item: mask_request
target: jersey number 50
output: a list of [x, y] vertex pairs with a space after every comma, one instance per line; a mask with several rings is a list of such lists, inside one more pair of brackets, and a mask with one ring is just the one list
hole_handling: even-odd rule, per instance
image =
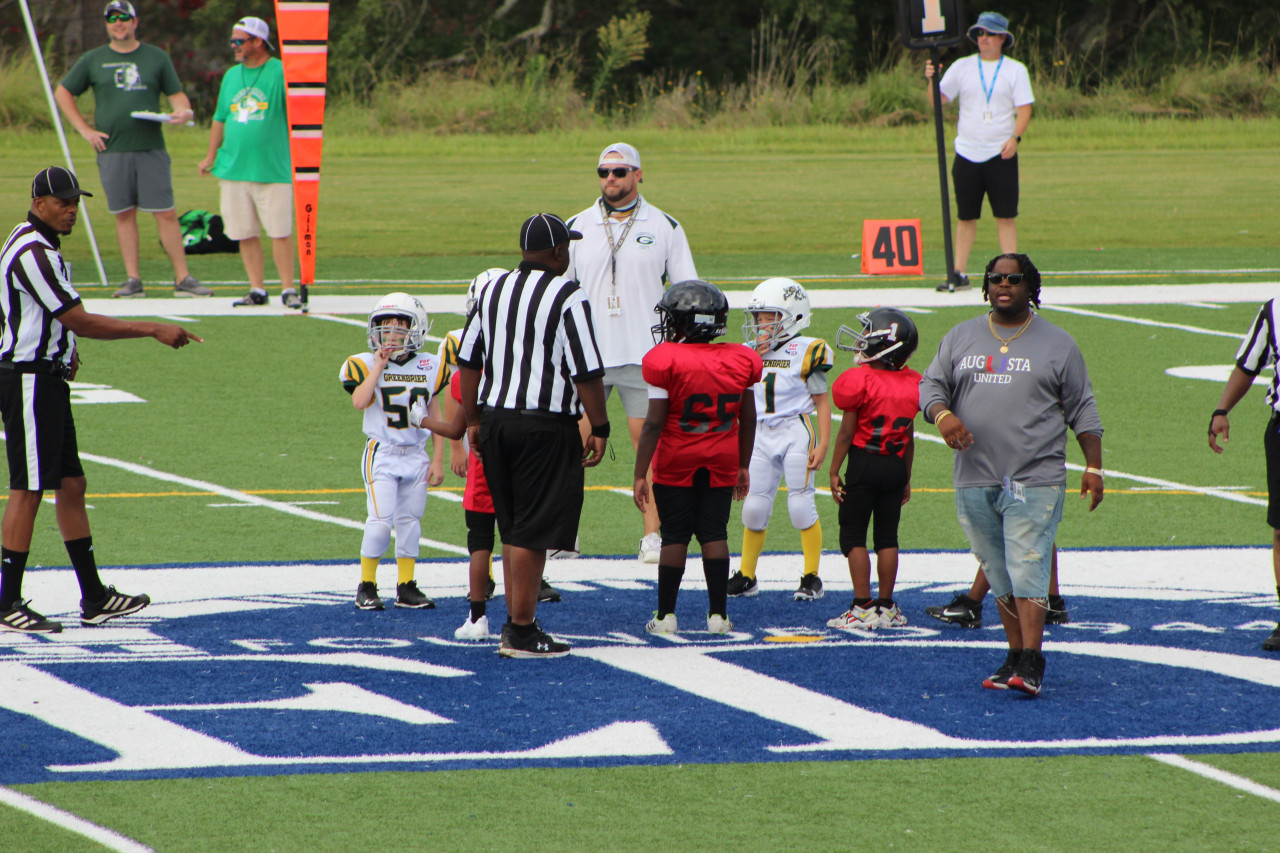
[[388, 386], [380, 389], [382, 400], [382, 407], [387, 416], [387, 424], [390, 429], [405, 429], [409, 427], [408, 411], [420, 397], [425, 397], [429, 403], [431, 394], [426, 388], [416, 387], [410, 391], [408, 405], [400, 405], [393, 402], [395, 397], [404, 393], [407, 389], [402, 386]]

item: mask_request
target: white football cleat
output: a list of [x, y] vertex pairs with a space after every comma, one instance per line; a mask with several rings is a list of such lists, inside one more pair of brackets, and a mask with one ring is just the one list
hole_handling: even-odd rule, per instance
[[707, 620], [707, 631], [711, 634], [728, 634], [733, 628], [733, 623], [726, 618], [718, 614], [709, 614]]
[[658, 564], [660, 561], [660, 553], [662, 545], [661, 541], [661, 537], [659, 533], [648, 533], [640, 540], [639, 551], [639, 558], [641, 562], [648, 564]]
[[476, 622], [472, 622], [469, 616], [464, 622], [454, 633], [455, 639], [462, 640], [482, 641], [490, 638], [487, 615], [483, 615]]
[[673, 613], [668, 614], [664, 617], [658, 618], [655, 610], [654, 617], [647, 623], [645, 627], [646, 632], [653, 634], [676, 634], [678, 631], [677, 616]]

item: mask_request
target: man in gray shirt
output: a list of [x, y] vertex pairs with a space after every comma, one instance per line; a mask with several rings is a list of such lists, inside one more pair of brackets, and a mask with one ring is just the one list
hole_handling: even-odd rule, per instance
[[920, 384], [920, 408], [956, 453], [954, 471], [958, 519], [994, 592], [1009, 646], [1005, 663], [982, 684], [989, 689], [1013, 688], [1035, 696], [1040, 691], [1046, 662], [1041, 651], [1053, 544], [1062, 514], [1066, 483], [1065, 454], [1067, 427], [1075, 433], [1087, 463], [1080, 494], [1090, 498], [1090, 512], [1102, 501], [1104, 492], [1101, 453], [1102, 428], [1084, 360], [1073, 338], [1031, 310], [1039, 307], [1040, 273], [1025, 254], [1000, 254], [987, 266], [982, 292], [993, 308], [987, 315], [958, 324], [944, 337]]

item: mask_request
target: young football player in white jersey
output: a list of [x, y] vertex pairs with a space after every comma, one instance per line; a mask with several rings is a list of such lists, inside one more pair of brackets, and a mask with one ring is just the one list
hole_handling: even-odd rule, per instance
[[758, 591], [756, 570], [779, 485], [785, 475], [790, 521], [800, 532], [804, 571], [794, 600], [805, 601], [820, 599], [824, 591], [817, 571], [822, 548], [822, 532], [815, 500], [815, 473], [827, 454], [831, 428], [831, 410], [828, 395], [827, 371], [833, 366], [832, 353], [824, 340], [799, 334], [810, 325], [812, 312], [807, 294], [800, 284], [789, 278], [770, 278], [756, 287], [746, 310], [747, 320], [743, 327], [744, 341], [761, 355], [764, 367], [761, 381], [755, 385], [757, 427], [750, 469], [750, 490], [741, 509], [744, 529], [740, 570], [729, 579], [729, 596], [755, 596]]
[[[443, 388], [449, 375], [438, 355], [421, 352], [431, 322], [419, 299], [397, 291], [380, 300], [368, 317], [369, 351], [351, 355], [340, 370], [340, 378], [356, 409], [364, 412], [363, 429], [367, 439], [361, 465], [366, 492], [368, 513], [361, 548], [361, 581], [357, 589], [356, 606], [363, 610], [382, 610], [385, 606], [377, 591], [376, 570], [395, 529], [398, 575], [396, 606], [417, 609], [433, 608], [436, 604], [418, 589], [414, 577], [428, 486], [443, 482], [442, 439], [410, 424], [409, 410], [417, 401], [426, 400], [431, 414], [439, 416], [438, 392]], [[426, 451], [426, 439], [432, 438], [435, 463]]]

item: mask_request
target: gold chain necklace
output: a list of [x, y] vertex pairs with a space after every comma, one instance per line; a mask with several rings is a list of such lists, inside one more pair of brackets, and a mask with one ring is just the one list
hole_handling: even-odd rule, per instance
[[1009, 352], [1009, 344], [1023, 334], [1028, 328], [1035, 316], [1034, 312], [1030, 312], [1029, 317], [1012, 337], [1006, 339], [997, 334], [995, 330], [991, 312], [988, 313], [988, 323], [991, 334], [1001, 343], [1000, 352], [1005, 353]]

